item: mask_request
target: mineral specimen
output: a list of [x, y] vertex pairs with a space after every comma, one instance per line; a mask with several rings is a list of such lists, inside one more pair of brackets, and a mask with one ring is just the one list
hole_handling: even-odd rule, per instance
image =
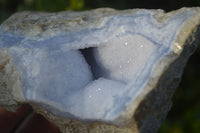
[[137, 9], [121, 11], [105, 8], [81, 12], [75, 12], [69, 11], [57, 13], [29, 12], [28, 11], [14, 14], [0, 26], [0, 105], [6, 109], [11, 111], [15, 111], [21, 103], [29, 103], [35, 110], [57, 125], [64, 132], [112, 132], [142, 132], [156, 132], [171, 106], [171, 98], [180, 80], [184, 66], [188, 59], [195, 49], [198, 41], [200, 18], [200, 8], [183, 8], [172, 12], [166, 13], [162, 10], [153, 10]]

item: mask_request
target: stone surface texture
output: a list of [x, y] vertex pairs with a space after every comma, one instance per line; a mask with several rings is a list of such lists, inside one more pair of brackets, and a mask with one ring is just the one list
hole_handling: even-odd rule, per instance
[[171, 99], [180, 81], [183, 71], [188, 59], [196, 48], [200, 37], [200, 8], [196, 7], [194, 8], [184, 8], [167, 13], [162, 10], [157, 10], [135, 9], [121, 11], [108, 8], [104, 8], [80, 12], [69, 11], [56, 13], [32, 12], [28, 11], [16, 13], [6, 20], [0, 27], [0, 106], [10, 111], [14, 111], [23, 103], [29, 103], [33, 109], [58, 126], [62, 132], [71, 133], [138, 133], [156, 133], [165, 118], [172, 105]]

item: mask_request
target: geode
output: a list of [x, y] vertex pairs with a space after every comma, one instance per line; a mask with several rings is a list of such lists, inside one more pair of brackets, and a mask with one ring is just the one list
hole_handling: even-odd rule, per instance
[[14, 14], [3, 23], [0, 27], [0, 106], [10, 111], [14, 111], [23, 103], [31, 104], [36, 112], [40, 113], [49, 120], [56, 124], [63, 132], [74, 132], [78, 133], [90, 132], [101, 133], [106, 132], [110, 133], [123, 132], [129, 133], [138, 132], [145, 133], [156, 132], [170, 109], [171, 105], [171, 99], [181, 77], [183, 69], [188, 59], [195, 49], [198, 43], [200, 16], [200, 8], [184, 8], [167, 13], [162, 10], [156, 10], [136, 9], [119, 11], [107, 8], [103, 8], [89, 11], [78, 12], [68, 11], [56, 13], [32, 12], [27, 11]]

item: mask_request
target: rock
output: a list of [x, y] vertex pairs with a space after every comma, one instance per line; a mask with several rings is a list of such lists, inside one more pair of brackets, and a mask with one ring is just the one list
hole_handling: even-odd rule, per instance
[[0, 106], [11, 111], [15, 111], [21, 103], [29, 103], [33, 107], [35, 111], [41, 114], [60, 128], [62, 132], [83, 132], [99, 133], [107, 132], [111, 133], [118, 132], [134, 133], [136, 132], [147, 133], [156, 132], [165, 118], [171, 107], [171, 99], [182, 75], [183, 69], [188, 59], [195, 49], [198, 42], [200, 19], [200, 8], [183, 8], [172, 12], [166, 13], [162, 10], [153, 10], [137, 9], [120, 11], [107, 8], [81, 12], [75, 12], [71, 11], [56, 13], [30, 12], [21, 12], [13, 15], [0, 26]]

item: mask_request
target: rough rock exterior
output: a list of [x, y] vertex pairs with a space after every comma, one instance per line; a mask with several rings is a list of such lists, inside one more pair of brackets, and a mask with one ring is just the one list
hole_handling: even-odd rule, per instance
[[[153, 133], [157, 131], [165, 118], [172, 105], [171, 100], [174, 93], [180, 81], [185, 64], [199, 42], [200, 34], [200, 8], [183, 8], [173, 12], [165, 13], [161, 10], [153, 10], [137, 9], [120, 11], [112, 9], [103, 8], [94, 10], [81, 12], [71, 12], [71, 11], [56, 13], [26, 12], [16, 13], [3, 23], [0, 28], [0, 106], [11, 111], [15, 111], [21, 103], [29, 103], [33, 107], [35, 111], [41, 114], [60, 128], [62, 132], [85, 133], [102, 133], [106, 132], [111, 133]], [[99, 106], [107, 108], [99, 113], [89, 112], [93, 115], [87, 115], [88, 111], [81, 111], [79, 105], [83, 101], [75, 100], [79, 103], [74, 106], [63, 103], [60, 103], [56, 96], [53, 100], [46, 95], [39, 95], [41, 92], [46, 93], [46, 87], [51, 87], [50, 82], [55, 78], [55, 85], [59, 85], [58, 87], [63, 88], [65, 79], [64, 73], [57, 75], [57, 73], [62, 73], [63, 66], [74, 72], [78, 73], [66, 79], [71, 81], [76, 86], [76, 79], [82, 87], [89, 92], [94, 93], [92, 87], [98, 87], [98, 82], [109, 83], [108, 88], [112, 90], [112, 85], [121, 86], [128, 85], [128, 93], [118, 91], [110, 97], [116, 96], [121, 97], [116, 100], [108, 98], [107, 102], [111, 102], [110, 106]], [[116, 75], [113, 65], [109, 76], [103, 68], [109, 66], [106, 62], [112, 54], [105, 56], [105, 63], [103, 60], [107, 50], [114, 49], [109, 47], [111, 43], [116, 43], [128, 38], [133, 42], [139, 40], [135, 46], [140, 43], [140, 39], [148, 44], [141, 44], [140, 47], [146, 47], [137, 54], [148, 54], [149, 46], [157, 45], [164, 49], [157, 49], [157, 53], [161, 52], [159, 58], [151, 59], [147, 59], [148, 64], [143, 63], [146, 69], [142, 70], [141, 75], [136, 74], [143, 84], [136, 80], [132, 81], [133, 77], [129, 76], [129, 69], [123, 70], [123, 74]], [[85, 49], [95, 47], [93, 51], [100, 52], [94, 55], [100, 64], [100, 68], [97, 69], [93, 63], [89, 63], [92, 59], [88, 59], [84, 60], [78, 49]], [[83, 96], [66, 91], [67, 100], [71, 101], [76, 96], [77, 99]], [[52, 78], [46, 75], [49, 71], [53, 73]], [[85, 92], [80, 91], [80, 94], [88, 95], [87, 98], [91, 96]], [[73, 62], [70, 58], [73, 58], [82, 63]], [[74, 66], [82, 66], [74, 71]], [[93, 83], [88, 88], [89, 81]], [[90, 64], [92, 72], [88, 70]], [[52, 67], [43, 68], [52, 64]], [[134, 67], [136, 73], [139, 70]], [[89, 101], [91, 105], [96, 103]], [[119, 65], [120, 71], [123, 66]], [[78, 76], [82, 78], [71, 78]], [[78, 75], [83, 71], [83, 75]], [[81, 72], [75, 72], [80, 69]], [[103, 74], [99, 73], [100, 69]], [[140, 84], [135, 86], [134, 83]], [[88, 54], [83, 55], [88, 57]], [[126, 97], [130, 98], [127, 101]], [[129, 95], [133, 96], [131, 99]], [[98, 98], [93, 100], [99, 100]], [[54, 92], [48, 93], [53, 94]]]

